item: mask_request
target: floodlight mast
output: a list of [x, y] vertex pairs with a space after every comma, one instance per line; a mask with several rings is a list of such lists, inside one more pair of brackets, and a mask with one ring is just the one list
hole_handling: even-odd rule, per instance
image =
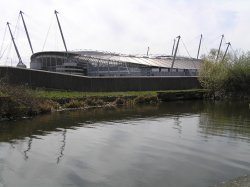
[[218, 51], [216, 59], [216, 62], [218, 60], [221, 48], [222, 42], [224, 37], [224, 33], [221, 37], [221, 39]]
[[54, 13], [55, 13], [58, 25], [61, 35], [63, 42], [67, 55], [68, 55], [68, 52], [66, 44], [62, 30], [60, 22], [57, 14], [58, 14], [57, 10], [55, 10]]
[[28, 31], [25, 21], [23, 16], [24, 12], [20, 11], [20, 13], [19, 13], [21, 16], [23, 24], [25, 29], [26, 35], [28, 39], [29, 44], [33, 55], [34, 53], [32, 45]]
[[176, 40], [175, 38], [174, 41], [172, 51], [171, 55], [173, 56], [174, 55], [174, 51]]
[[181, 36], [177, 36], [178, 39], [177, 42], [174, 55], [173, 58], [172, 64], [171, 67], [171, 73], [173, 70], [174, 64], [176, 57], [178, 49], [179, 43]]
[[230, 45], [231, 47], [231, 43], [230, 42], [226, 43], [227, 45], [227, 47], [222, 60], [223, 62], [227, 54], [229, 47]]
[[7, 26], [8, 26], [12, 41], [17, 55], [19, 60], [19, 64], [23, 64], [21, 57], [15, 42], [12, 32], [10, 27], [10, 23], [8, 22], [7, 21]]
[[202, 42], [203, 35], [201, 34], [199, 45], [198, 49], [197, 58], [198, 60], [199, 58], [200, 50], [201, 46], [201, 42]]

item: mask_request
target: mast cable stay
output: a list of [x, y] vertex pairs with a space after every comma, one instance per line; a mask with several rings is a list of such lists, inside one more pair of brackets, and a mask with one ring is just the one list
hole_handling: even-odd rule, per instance
[[233, 45], [230, 45], [230, 49], [231, 49], [234, 55], [234, 57], [238, 57], [237, 56], [236, 52], [232, 46]]
[[225, 44], [227, 44], [227, 47], [225, 53], [224, 53], [222, 61], [224, 61], [227, 54], [228, 50], [231, 45], [231, 43], [229, 42]]
[[181, 41], [189, 57], [192, 58], [188, 50], [187, 49], [187, 48], [183, 40], [181, 38]]
[[6, 49], [3, 51], [3, 48], [5, 41], [7, 29], [7, 25], [6, 25], [3, 38], [0, 50], [0, 61], [2, 57], [3, 56]]
[[203, 37], [203, 45], [208, 55], [209, 53], [206, 43], [205, 39], [207, 39]]
[[51, 17], [51, 22], [48, 29], [45, 39], [42, 50], [43, 52], [47, 41], [50, 30], [53, 23], [53, 19]]

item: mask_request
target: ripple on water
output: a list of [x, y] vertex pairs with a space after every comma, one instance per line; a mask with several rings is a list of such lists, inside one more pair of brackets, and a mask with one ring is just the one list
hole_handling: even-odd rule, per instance
[[230, 104], [230, 109], [227, 105], [205, 104], [203, 102], [179, 103], [172, 102], [165, 105], [133, 109], [128, 108], [108, 111], [102, 110], [64, 112], [35, 118], [31, 120], [6, 124], [0, 127], [0, 160], [0, 183], [9, 186], [27, 187], [32, 186], [88, 186], [105, 187], [128, 186], [134, 187], [141, 186], [147, 187], [152, 186], [163, 187], [205, 187], [240, 176], [250, 173], [250, 123], [249, 110]]

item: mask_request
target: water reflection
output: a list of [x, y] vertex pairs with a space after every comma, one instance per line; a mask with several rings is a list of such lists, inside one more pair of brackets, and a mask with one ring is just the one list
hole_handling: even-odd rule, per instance
[[226, 103], [220, 102], [218, 102], [214, 104], [210, 103], [207, 103], [206, 106], [200, 116], [200, 125], [201, 133], [208, 135], [225, 136], [230, 136], [231, 138], [235, 137], [244, 139], [244, 138], [249, 141], [250, 129], [250, 111], [247, 105], [247, 103], [232, 103], [230, 102]]
[[180, 117], [174, 117], [174, 127], [173, 128], [177, 130], [179, 134], [180, 136], [182, 132], [181, 120], [180, 122]]
[[166, 104], [149, 106], [115, 108], [111, 109], [95, 109], [84, 111], [78, 111], [55, 113], [52, 115], [47, 115], [39, 116], [33, 119], [27, 120], [4, 122], [0, 122], [0, 142], [11, 142], [20, 139], [24, 139], [27, 137], [43, 136], [51, 132], [62, 131], [59, 129], [72, 129], [82, 126], [90, 127], [90, 124], [98, 123], [104, 121], [111, 121], [112, 122], [121, 120], [124, 121], [137, 120], [149, 118], [160, 118], [166, 116], [172, 116], [174, 120], [174, 127], [180, 134], [182, 130], [181, 123], [179, 119], [180, 116], [185, 116], [196, 115], [200, 116], [200, 124], [201, 132], [205, 134], [220, 134], [225, 131], [234, 133], [239, 133], [247, 137], [250, 133], [249, 123], [250, 119], [250, 111], [247, 104], [239, 103], [225, 103], [217, 102], [219, 103], [201, 102], [171, 102]]
[[65, 129], [63, 129], [62, 134], [63, 140], [60, 142], [62, 143], [60, 149], [60, 153], [57, 159], [57, 163], [58, 165], [61, 159], [62, 159], [64, 155], [64, 151], [66, 144], [66, 136], [67, 130]]
[[27, 160], [29, 158], [28, 153], [31, 149], [32, 141], [33, 139], [34, 138], [30, 137], [28, 139], [28, 144], [27, 148], [24, 152], [24, 159]]
[[172, 102], [163, 104], [148, 106], [114, 108], [108, 109], [95, 109], [84, 111], [61, 112], [50, 115], [39, 116], [35, 118], [26, 120], [2, 122], [0, 126], [0, 186], [69, 186], [99, 186], [104, 187], [127, 186], [168, 186], [172, 187], [187, 186], [197, 187], [208, 186], [224, 180], [250, 173], [250, 161], [249, 157], [250, 151], [250, 111], [248, 105], [243, 103], [177, 102]]

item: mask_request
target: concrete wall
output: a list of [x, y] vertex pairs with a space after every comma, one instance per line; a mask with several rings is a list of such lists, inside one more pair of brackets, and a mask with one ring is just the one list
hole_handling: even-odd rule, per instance
[[72, 75], [63, 74], [43, 71], [10, 67], [0, 67], [0, 78], [7, 77], [8, 81], [13, 84], [26, 84], [32, 87], [39, 87], [44, 88], [64, 90], [87, 91], [128, 91], [161, 90], [176, 90], [185, 89], [200, 88], [200, 85], [196, 77], [96, 77], [87, 77]]

